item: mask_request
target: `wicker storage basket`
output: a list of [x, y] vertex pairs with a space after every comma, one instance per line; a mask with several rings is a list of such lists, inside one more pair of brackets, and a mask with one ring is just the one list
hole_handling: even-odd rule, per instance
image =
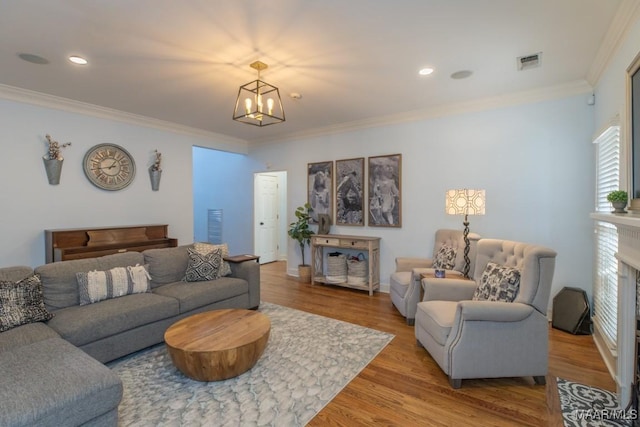
[[363, 253], [359, 253], [357, 257], [351, 257], [347, 262], [347, 283], [353, 285], [366, 285], [368, 282], [368, 263]]
[[331, 253], [327, 258], [327, 273], [324, 280], [328, 283], [343, 283], [347, 281], [347, 260], [345, 255], [340, 253]]

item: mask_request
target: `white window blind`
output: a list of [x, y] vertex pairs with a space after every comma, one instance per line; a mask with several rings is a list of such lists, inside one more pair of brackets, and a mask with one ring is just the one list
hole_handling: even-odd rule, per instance
[[[594, 321], [601, 332], [610, 349], [615, 352], [616, 347], [617, 319], [618, 262], [615, 256], [618, 246], [618, 239], [616, 227], [612, 224], [604, 222], [596, 222], [595, 227], [596, 238], [595, 247], [596, 252], [595, 259], [595, 278], [593, 298], [594, 304]], [[609, 192], [619, 189], [620, 175], [620, 158], [619, 125], [613, 125], [606, 129], [594, 142], [597, 148], [596, 180], [596, 212], [610, 212], [612, 208], [606, 198]]]
[[596, 174], [597, 178], [596, 187], [596, 212], [611, 212], [611, 204], [607, 200], [608, 193], [619, 189], [620, 169], [620, 158], [619, 125], [608, 127], [594, 142], [597, 146], [597, 165]]
[[596, 222], [596, 273], [593, 298], [594, 302], [594, 320], [611, 350], [616, 350], [617, 318], [617, 312], [618, 264], [614, 254], [617, 252], [617, 232], [616, 227], [612, 224], [604, 222]]

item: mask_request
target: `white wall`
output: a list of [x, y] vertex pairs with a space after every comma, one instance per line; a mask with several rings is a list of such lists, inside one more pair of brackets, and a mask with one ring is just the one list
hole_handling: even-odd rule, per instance
[[[193, 240], [192, 145], [216, 146], [212, 141], [115, 121], [0, 99], [0, 144], [3, 162], [0, 170], [0, 266], [21, 265], [37, 266], [44, 263], [44, 229], [129, 225], [155, 223], [169, 224], [170, 235], [185, 244]], [[83, 174], [82, 162], [84, 155], [90, 147], [100, 143], [114, 143], [122, 146], [130, 152], [136, 161], [137, 173], [133, 183], [124, 190], [113, 192], [101, 190], [91, 185]], [[70, 141], [73, 145], [63, 150], [64, 162], [60, 185], [48, 185], [42, 159], [46, 151], [45, 137], [47, 133], [60, 143]], [[152, 192], [147, 167], [151, 164], [155, 148], [163, 153], [163, 173], [159, 192]]]
[[[630, 152], [631, 145], [630, 124], [627, 118], [627, 70], [634, 60], [640, 53], [640, 21], [630, 28], [625, 40], [612, 57], [608, 65], [595, 86], [595, 129], [604, 130], [611, 119], [618, 115], [620, 119], [621, 129], [621, 179], [620, 188], [631, 192], [631, 182], [632, 178]], [[621, 311], [619, 298], [618, 311], [618, 350], [615, 355], [609, 349], [597, 327], [595, 328], [594, 339], [604, 360], [617, 384], [618, 396], [623, 402], [628, 398], [628, 383], [624, 374], [633, 372], [633, 350], [627, 351], [628, 347], [624, 348], [623, 341], [627, 338], [625, 334], [635, 328], [635, 318], [632, 313], [626, 312], [631, 318], [622, 318], [625, 309]]]
[[[631, 27], [624, 42], [613, 57], [597, 83], [595, 89], [595, 129], [603, 129], [614, 116], [619, 115], [621, 120], [623, 138], [629, 136], [629, 125], [626, 121], [627, 69], [640, 53], [640, 21]], [[622, 144], [622, 159], [623, 173], [621, 179], [621, 189], [630, 189], [629, 185], [631, 180], [630, 160], [627, 154], [628, 148], [627, 144]]]
[[[444, 227], [461, 228], [462, 218], [444, 215], [444, 190], [461, 187], [477, 187], [487, 189], [487, 216], [471, 218], [471, 230], [487, 237], [504, 238], [546, 244], [559, 252], [553, 293], [563, 286], [578, 286], [591, 293], [592, 271], [591, 222], [588, 218], [593, 198], [593, 150], [590, 142], [593, 131], [593, 110], [585, 104], [585, 95], [558, 100], [346, 133], [307, 140], [258, 147], [252, 150], [238, 179], [251, 181], [253, 173], [274, 170], [287, 172], [287, 223], [293, 221], [293, 209], [306, 201], [306, 170], [308, 162], [312, 162], [399, 153], [403, 154], [403, 228], [351, 227], [334, 227], [331, 232], [381, 236], [381, 276], [384, 284], [393, 270], [395, 257], [430, 255], [435, 229]], [[2, 206], [0, 217], [0, 266], [24, 264], [35, 266], [44, 262], [44, 229], [59, 228], [164, 223], [170, 224], [170, 234], [182, 243], [192, 242], [194, 236], [192, 146], [215, 147], [215, 141], [16, 102], [0, 100], [0, 144], [5, 154], [5, 164], [0, 170]], [[93, 187], [84, 176], [81, 163], [85, 152], [92, 146], [104, 142], [118, 143], [131, 152], [137, 162], [138, 174], [129, 188], [118, 192], [106, 192]], [[64, 150], [65, 161], [60, 186], [48, 185], [41, 158], [46, 149], [43, 136], [47, 133], [62, 142], [71, 141], [74, 145]], [[153, 159], [154, 148], [163, 152], [164, 169], [160, 191], [152, 193], [146, 169]], [[287, 256], [291, 267], [300, 263], [297, 248], [290, 243]], [[241, 219], [250, 222], [253, 216], [252, 209]]]
[[[471, 230], [487, 237], [510, 239], [547, 245], [558, 252], [553, 294], [565, 286], [581, 287], [591, 294], [592, 272], [591, 222], [588, 216], [593, 204], [593, 152], [591, 144], [593, 129], [593, 109], [586, 104], [586, 94], [569, 98], [482, 112], [464, 114], [406, 124], [371, 129], [259, 147], [250, 150], [249, 156], [278, 170], [288, 170], [288, 218], [292, 222], [294, 209], [306, 201], [307, 163], [332, 160], [402, 153], [402, 228], [360, 227], [332, 227], [332, 233], [381, 236], [381, 281], [386, 285], [394, 268], [394, 258], [400, 256], [426, 256], [431, 254], [435, 229], [440, 228], [462, 228], [462, 218], [444, 214], [444, 193], [449, 188], [485, 188], [487, 196], [486, 216], [470, 218]], [[288, 252], [288, 272], [294, 275], [300, 260], [299, 249], [290, 241]]]
[[198, 147], [193, 147], [193, 183], [194, 205], [194, 235], [196, 241], [207, 241], [207, 209], [223, 209], [223, 241], [229, 244], [230, 254], [253, 253], [253, 171], [255, 167], [246, 155]]

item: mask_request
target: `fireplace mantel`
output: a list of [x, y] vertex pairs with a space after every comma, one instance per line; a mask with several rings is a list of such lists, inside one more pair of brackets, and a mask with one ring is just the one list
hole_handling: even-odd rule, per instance
[[596, 213], [591, 213], [590, 216], [591, 218], [599, 221], [603, 221], [612, 223], [616, 225], [621, 225], [631, 227], [635, 227], [640, 229], [640, 215], [632, 214], [619, 214], [605, 213], [600, 212]]
[[[611, 223], [616, 226], [618, 237], [618, 247], [616, 255], [618, 262], [617, 337], [617, 354], [615, 378], [617, 389], [618, 401], [624, 407], [631, 397], [631, 385], [634, 380], [634, 367], [636, 363], [635, 347], [636, 327], [637, 272], [640, 271], [640, 215], [628, 214], [593, 213], [589, 216], [594, 220]], [[594, 338], [598, 345], [598, 338]]]

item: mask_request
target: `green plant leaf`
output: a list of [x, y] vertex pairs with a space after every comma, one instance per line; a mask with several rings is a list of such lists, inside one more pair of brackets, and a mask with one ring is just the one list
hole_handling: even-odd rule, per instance
[[302, 264], [305, 264], [304, 250], [306, 245], [309, 245], [311, 237], [314, 233], [309, 227], [310, 215], [313, 210], [309, 203], [305, 203], [304, 205], [296, 208], [294, 214], [297, 219], [298, 220], [290, 224], [288, 234], [291, 238], [299, 243], [302, 257]]
[[607, 196], [607, 200], [610, 202], [627, 202], [628, 200], [628, 195], [626, 191], [620, 190], [610, 192]]

